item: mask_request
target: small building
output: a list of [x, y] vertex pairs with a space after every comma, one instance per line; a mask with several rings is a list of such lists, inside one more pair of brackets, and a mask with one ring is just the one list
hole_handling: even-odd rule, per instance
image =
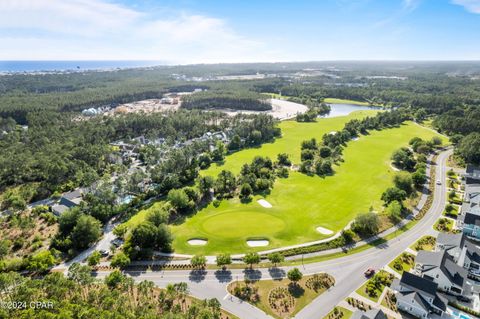
[[358, 310], [353, 313], [351, 317], [351, 319], [387, 319], [387, 317], [385, 313], [380, 309], [372, 309], [365, 312]]
[[435, 314], [439, 316], [443, 315], [447, 308], [448, 301], [437, 293], [437, 283], [425, 278], [413, 274], [408, 272], [404, 272], [400, 280], [395, 280], [391, 287], [397, 292], [396, 295], [397, 300], [396, 304], [398, 309], [419, 318], [426, 318], [431, 314]]

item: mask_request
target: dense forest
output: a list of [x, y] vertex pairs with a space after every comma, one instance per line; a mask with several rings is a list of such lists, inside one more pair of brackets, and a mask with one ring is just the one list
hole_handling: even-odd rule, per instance
[[200, 301], [189, 297], [187, 284], [181, 283], [169, 285], [165, 290], [156, 288], [153, 282], [145, 281], [136, 284], [132, 278], [115, 271], [109, 274], [102, 282], [92, 277], [90, 267], [75, 264], [70, 268], [67, 278], [61, 273], [51, 273], [40, 279], [31, 279], [12, 272], [8, 273], [0, 273], [0, 294], [2, 295], [0, 311], [0, 319], [56, 318], [60, 319], [75, 318], [128, 318], [135, 319], [139, 318], [148, 319], [158, 318], [195, 319], [225, 319], [233, 317], [222, 311], [218, 300], [214, 299]]
[[266, 96], [253, 92], [248, 91], [244, 92], [207, 91], [188, 95], [182, 98], [182, 107], [188, 109], [222, 109], [245, 110], [265, 111], [272, 109], [271, 105], [268, 101]]

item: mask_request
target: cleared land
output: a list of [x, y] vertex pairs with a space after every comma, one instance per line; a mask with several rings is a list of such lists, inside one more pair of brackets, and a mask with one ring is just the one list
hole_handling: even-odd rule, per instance
[[[219, 252], [242, 253], [248, 251], [263, 250], [327, 238], [315, 229], [320, 226], [337, 232], [346, 226], [358, 213], [367, 211], [371, 205], [379, 211], [381, 204], [380, 198], [383, 191], [392, 184], [391, 180], [394, 173], [390, 166], [390, 156], [395, 149], [407, 145], [409, 140], [416, 136], [429, 140], [436, 133], [409, 122], [400, 127], [373, 132], [369, 135], [348, 144], [344, 151], [344, 163], [335, 168], [335, 175], [330, 177], [308, 176], [292, 171], [288, 179], [277, 179], [271, 194], [264, 198], [274, 207], [266, 209], [257, 203], [259, 196], [247, 204], [243, 204], [237, 199], [225, 200], [217, 207], [210, 205], [180, 225], [171, 227], [175, 235], [174, 247], [177, 253], [195, 253], [211, 254]], [[227, 157], [224, 165], [211, 168], [203, 173], [215, 176], [222, 168], [238, 173], [242, 164], [249, 162], [256, 155], [275, 157], [280, 152], [289, 153], [294, 163], [299, 163], [301, 141], [313, 137], [320, 138], [325, 133], [341, 129], [346, 121], [373, 113], [370, 111], [362, 111], [346, 117], [323, 119], [315, 123], [300, 123], [289, 121], [280, 123], [284, 136], [274, 143], [267, 144], [257, 149], [244, 150]], [[249, 239], [268, 239], [270, 243], [269, 247], [256, 248], [250, 247], [245, 243]], [[186, 242], [192, 238], [208, 238], [208, 245], [193, 247]]]

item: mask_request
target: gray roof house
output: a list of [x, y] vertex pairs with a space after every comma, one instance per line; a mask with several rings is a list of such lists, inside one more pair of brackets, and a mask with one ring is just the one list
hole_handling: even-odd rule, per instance
[[464, 267], [468, 272], [470, 276], [476, 278], [474, 279], [480, 280], [480, 247], [473, 242], [467, 239], [463, 247], [458, 260], [458, 264]]
[[425, 278], [413, 274], [408, 272], [404, 272], [400, 280], [395, 280], [392, 285], [392, 288], [397, 291], [396, 296], [397, 300], [396, 304], [398, 309], [419, 318], [426, 318], [433, 313], [441, 316], [446, 311], [448, 301], [437, 293], [437, 283]]
[[417, 256], [415, 262], [415, 273], [438, 284], [438, 289], [457, 295], [468, 297], [472, 296], [473, 292], [473, 286], [467, 278], [468, 276], [468, 271], [456, 263], [450, 255], [444, 251], [435, 252], [425, 251], [420, 251]]
[[365, 312], [358, 310], [353, 313], [351, 317], [351, 319], [387, 319], [387, 317], [384, 312], [380, 309], [372, 309]]
[[51, 206], [52, 211], [55, 215], [59, 216], [69, 209], [78, 205], [83, 201], [82, 192], [80, 189], [78, 189], [71, 192], [65, 193], [64, 193], [60, 199], [59, 203]]
[[436, 242], [436, 251], [444, 251], [448, 253], [452, 257], [455, 262], [457, 262], [460, 255], [465, 242], [465, 237], [462, 233], [458, 233], [454, 234], [446, 233], [441, 232], [437, 237]]
[[464, 234], [470, 237], [480, 240], [480, 184], [467, 184], [465, 190], [464, 202], [461, 208], [461, 213], [458, 219], [458, 227], [462, 230]]
[[480, 183], [480, 167], [475, 165], [469, 164], [468, 163], [466, 169], [465, 178], [466, 184], [476, 183]]
[[78, 189], [68, 193], [64, 193], [60, 199], [60, 200], [59, 204], [62, 205], [66, 206], [69, 208], [79, 205], [83, 200], [82, 195], [82, 193], [80, 189]]

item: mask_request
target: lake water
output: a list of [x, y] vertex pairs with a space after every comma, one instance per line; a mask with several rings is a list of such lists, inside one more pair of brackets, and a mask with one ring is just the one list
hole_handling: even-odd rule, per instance
[[331, 109], [330, 113], [324, 116], [321, 117], [326, 118], [328, 118], [341, 116], [345, 116], [349, 114], [354, 111], [363, 110], [376, 110], [381, 109], [381, 107], [373, 106], [354, 105], [352, 104], [327, 104], [330, 105]]

